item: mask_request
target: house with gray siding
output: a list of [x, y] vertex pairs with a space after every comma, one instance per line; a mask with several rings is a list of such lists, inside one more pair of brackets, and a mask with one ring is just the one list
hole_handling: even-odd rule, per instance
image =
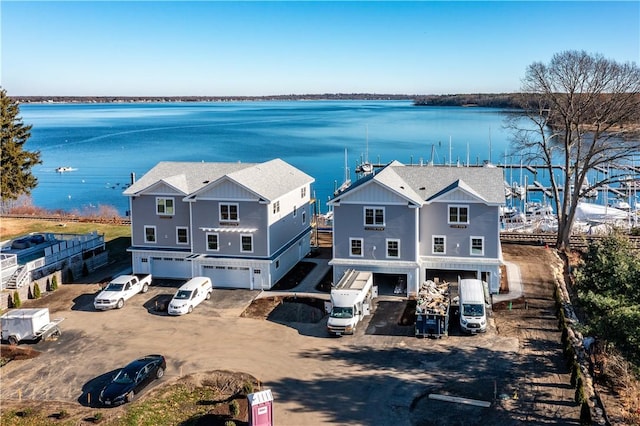
[[310, 252], [311, 225], [310, 210], [310, 187], [314, 179], [279, 158], [262, 163], [231, 163], [161, 162], [124, 191], [130, 202], [132, 245], [129, 250], [132, 254], [132, 268], [134, 273], [150, 273], [159, 278], [186, 279], [196, 276], [212, 277], [214, 287], [223, 287], [253, 289], [269, 289], [299, 261]]
[[420, 283], [433, 279], [452, 280], [461, 277], [481, 278], [487, 282], [491, 293], [499, 293], [502, 258], [500, 239], [500, 206], [505, 204], [502, 169], [492, 167], [466, 167], [423, 165], [407, 166], [396, 161], [373, 173], [360, 179], [334, 197], [328, 204], [333, 210], [333, 279], [336, 283], [347, 269], [372, 271], [380, 292], [389, 291], [410, 297], [417, 295]]

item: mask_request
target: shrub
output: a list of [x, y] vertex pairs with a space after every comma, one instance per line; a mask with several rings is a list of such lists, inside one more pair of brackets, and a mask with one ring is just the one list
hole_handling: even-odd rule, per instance
[[33, 290], [33, 295], [35, 299], [39, 299], [41, 296], [41, 291], [39, 286], [37, 282], [36, 284], [35, 282]]
[[240, 413], [240, 409], [239, 404], [237, 401], [238, 400], [233, 400], [229, 405], [229, 410], [231, 415], [235, 417], [236, 416]]
[[99, 412], [96, 412], [93, 417], [92, 419], [93, 423], [98, 423], [102, 422], [104, 418], [103, 413]]
[[52, 291], [52, 287], [51, 282], [49, 278], [47, 278], [46, 281], [46, 291]]
[[226, 420], [228, 421], [225, 421], [224, 425], [227, 426], [236, 426], [236, 423], [235, 422], [231, 420]]
[[248, 381], [244, 383], [242, 387], [242, 392], [244, 395], [248, 395], [254, 392], [254, 387], [252, 382]]
[[21, 306], [21, 302], [20, 297], [18, 291], [14, 291], [13, 296], [13, 300], [12, 304], [14, 308], [20, 308]]
[[29, 407], [28, 407], [18, 411], [13, 412], [15, 413], [13, 414], [17, 417], [23, 418], [32, 417], [36, 414], [36, 412], [33, 408]]
[[574, 360], [571, 371], [571, 377], [570, 382], [572, 387], [576, 387], [579, 379], [581, 379], [581, 374], [580, 367], [579, 363], [575, 360]]
[[560, 329], [564, 329], [562, 328], [566, 327], [566, 317], [564, 311], [565, 310], [561, 307], [558, 312], [558, 328]]
[[58, 288], [57, 275], [55, 275], [52, 277], [51, 286], [51, 290], [54, 291]]
[[576, 387], [575, 395], [574, 399], [576, 403], [581, 404], [585, 403], [587, 401], [586, 400], [583, 381], [581, 377], [578, 377]]

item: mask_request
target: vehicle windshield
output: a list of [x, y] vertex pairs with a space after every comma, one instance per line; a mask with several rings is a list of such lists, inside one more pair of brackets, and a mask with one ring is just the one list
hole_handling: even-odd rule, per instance
[[191, 294], [191, 291], [185, 290], [179, 290], [174, 297], [174, 299], [189, 299]]
[[331, 317], [336, 318], [352, 318], [353, 316], [353, 308], [351, 307], [338, 307], [334, 306], [331, 313]]
[[128, 384], [133, 382], [133, 378], [130, 376], [132, 376], [134, 372], [130, 372], [125, 370], [126, 369], [123, 369], [118, 372], [118, 374], [114, 377], [113, 381], [114, 383], [123, 384]]
[[463, 304], [463, 315], [465, 316], [478, 317], [482, 317], [484, 314], [484, 308], [482, 304]]
[[124, 284], [111, 283], [104, 289], [107, 291], [122, 291], [124, 287]]

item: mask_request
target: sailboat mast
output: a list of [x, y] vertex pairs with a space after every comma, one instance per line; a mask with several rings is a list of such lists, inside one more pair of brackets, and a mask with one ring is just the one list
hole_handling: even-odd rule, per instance
[[344, 178], [344, 182], [345, 182], [349, 181], [350, 177], [349, 176], [348, 164], [347, 153], [347, 148], [345, 148], [344, 157], [344, 171], [345, 175]]

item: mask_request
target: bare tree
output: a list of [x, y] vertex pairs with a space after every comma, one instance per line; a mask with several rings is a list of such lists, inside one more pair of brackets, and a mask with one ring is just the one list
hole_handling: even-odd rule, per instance
[[[618, 63], [598, 55], [590, 55], [583, 51], [566, 51], [553, 56], [549, 64], [535, 62], [528, 67], [522, 84], [521, 105], [525, 114], [511, 117], [507, 125], [514, 132], [513, 147], [528, 163], [542, 164], [549, 172], [552, 197], [555, 203], [558, 223], [557, 248], [563, 250], [568, 248], [577, 205], [586, 192], [620, 181], [623, 174], [619, 171], [629, 170], [634, 155], [640, 153], [640, 70], [635, 63]], [[605, 173], [597, 181], [588, 182], [587, 175], [592, 170], [616, 170], [619, 172]], [[560, 182], [554, 174], [554, 167], [562, 166], [564, 177]]]

